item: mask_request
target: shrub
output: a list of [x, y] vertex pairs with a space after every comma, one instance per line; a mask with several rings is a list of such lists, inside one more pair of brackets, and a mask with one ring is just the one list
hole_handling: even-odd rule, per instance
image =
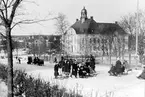
[[7, 66], [5, 66], [1, 64], [0, 65], [0, 79], [1, 79], [5, 82], [7, 82], [7, 74], [8, 76], [7, 70]]
[[[71, 92], [67, 93], [65, 88], [60, 88], [58, 87], [60, 86], [56, 85], [51, 86], [49, 82], [44, 81], [41, 79], [40, 78], [36, 79], [26, 74], [25, 71], [15, 70], [14, 73], [14, 79], [13, 77], [14, 83], [14, 95], [17, 96], [24, 94], [25, 94], [26, 97], [82, 97], [81, 95], [77, 94], [73, 93], [75, 92]], [[7, 82], [7, 66], [1, 65], [0, 66], [0, 79], [5, 80], [3, 81]]]

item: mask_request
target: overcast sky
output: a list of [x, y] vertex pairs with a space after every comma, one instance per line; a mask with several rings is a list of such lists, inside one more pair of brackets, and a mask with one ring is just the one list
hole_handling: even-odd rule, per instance
[[[37, 4], [31, 3], [23, 3], [21, 10], [21, 12], [24, 12], [29, 13], [29, 17], [40, 18], [40, 17], [44, 17], [51, 18], [57, 15], [58, 12], [62, 13], [66, 15], [69, 22], [72, 24], [76, 21], [77, 17], [79, 20], [80, 16], [80, 13], [84, 5], [88, 12], [88, 17], [93, 16], [96, 22], [113, 22], [118, 21], [122, 18], [120, 17], [123, 16], [129, 13], [132, 13], [136, 11], [137, 9], [137, 0], [34, 0], [36, 3]], [[56, 31], [54, 25], [55, 20], [51, 20], [44, 23], [39, 24], [27, 25], [18, 26], [13, 30], [12, 34], [23, 35], [32, 34], [30, 35], [37, 34], [55, 34]], [[143, 10], [145, 9], [145, 0], [139, 0], [139, 8]], [[51, 15], [47, 15], [50, 14], [51, 12]]]

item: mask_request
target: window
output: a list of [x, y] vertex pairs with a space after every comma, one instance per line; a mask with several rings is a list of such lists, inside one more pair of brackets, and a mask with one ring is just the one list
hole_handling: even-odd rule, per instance
[[100, 39], [97, 40], [98, 44], [100, 44]]
[[90, 37], [90, 43], [92, 43], [92, 39]]
[[94, 44], [96, 44], [96, 38], [93, 39]]

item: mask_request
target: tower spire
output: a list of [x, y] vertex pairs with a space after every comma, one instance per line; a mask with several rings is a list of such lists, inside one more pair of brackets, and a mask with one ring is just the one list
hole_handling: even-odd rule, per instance
[[83, 22], [81, 23], [85, 22], [86, 18], [87, 20], [87, 10], [85, 9], [85, 5], [81, 11], [81, 19], [79, 19]]

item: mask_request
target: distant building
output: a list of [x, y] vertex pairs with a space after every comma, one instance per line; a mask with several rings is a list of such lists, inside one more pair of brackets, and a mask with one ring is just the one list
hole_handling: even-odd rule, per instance
[[[45, 46], [46, 53], [47, 53], [51, 54], [53, 50], [54, 54], [55, 53], [60, 51], [61, 49], [60, 38], [61, 40], [61, 35], [12, 35], [12, 39], [13, 41], [17, 41], [19, 43], [18, 47], [19, 46], [18, 48], [22, 48], [27, 49], [32, 48], [32, 46], [36, 46], [37, 47], [41, 45], [42, 43], [43, 45], [44, 46]], [[1, 43], [2, 39], [5, 39], [1, 37], [1, 34], [0, 36], [0, 47], [1, 49], [3, 45]]]
[[[92, 16], [89, 19], [87, 15], [87, 9], [86, 11], [85, 6], [81, 11], [81, 15], [80, 20], [78, 19], [76, 19], [76, 21], [68, 30], [65, 34], [64, 36], [65, 52], [70, 55], [89, 55], [91, 54], [96, 55], [102, 53], [102, 42], [106, 42], [106, 44], [109, 42], [106, 37], [109, 35], [112, 35], [114, 37], [114, 41], [115, 41], [115, 37], [118, 37], [125, 38], [126, 32], [119, 26], [117, 22], [113, 23], [99, 23], [94, 20]], [[107, 49], [107, 47], [109, 45], [105, 45], [106, 47], [103, 47]], [[107, 51], [109, 50], [105, 50]]]

